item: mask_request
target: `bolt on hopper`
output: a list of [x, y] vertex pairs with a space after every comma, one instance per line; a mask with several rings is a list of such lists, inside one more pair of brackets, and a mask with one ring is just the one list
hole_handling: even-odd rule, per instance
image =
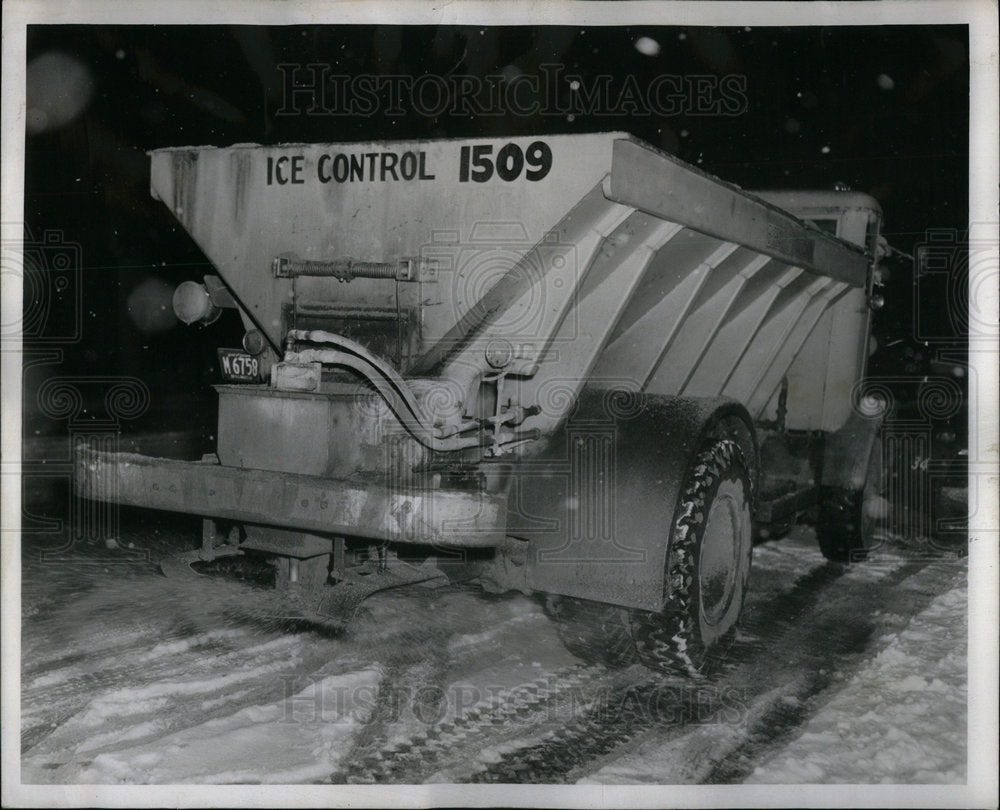
[[748, 194], [620, 132], [552, 137], [162, 149], [151, 153], [151, 186], [215, 266], [218, 273], [180, 285], [174, 306], [184, 323], [211, 323], [223, 309], [236, 309], [247, 331], [241, 349], [220, 348], [218, 453], [198, 463], [81, 450], [76, 491], [87, 497], [205, 516], [204, 545], [185, 560], [252, 551], [275, 555], [279, 581], [315, 615], [343, 618], [375, 590], [441, 577], [442, 559], [491, 588], [544, 592], [569, 644], [582, 654], [693, 672], [707, 667], [732, 637], [746, 591], [754, 524], [778, 528], [812, 506], [824, 513], [821, 548], [834, 559], [863, 555], [872, 541], [862, 511], [881, 486], [871, 471], [880, 419], [854, 407], [865, 366], [881, 212], [871, 197], [842, 192]]

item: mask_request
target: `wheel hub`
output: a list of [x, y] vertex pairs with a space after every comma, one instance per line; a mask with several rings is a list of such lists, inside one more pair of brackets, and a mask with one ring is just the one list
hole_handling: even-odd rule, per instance
[[699, 571], [699, 590], [702, 616], [705, 623], [713, 627], [718, 626], [725, 618], [739, 589], [739, 579], [741, 575], [741, 561], [749, 540], [749, 518], [745, 508], [745, 498], [742, 482], [727, 480], [721, 484], [713, 501], [705, 525], [701, 547]]

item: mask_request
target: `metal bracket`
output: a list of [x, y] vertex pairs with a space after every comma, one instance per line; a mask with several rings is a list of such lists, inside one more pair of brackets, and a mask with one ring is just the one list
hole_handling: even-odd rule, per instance
[[327, 261], [311, 260], [303, 260], [287, 256], [277, 256], [272, 263], [273, 274], [276, 278], [319, 277], [331, 277], [343, 282], [349, 282], [357, 278], [409, 281], [432, 280], [437, 277], [433, 269], [415, 260], [407, 259], [392, 261], [374, 262], [346, 258]]
[[219, 276], [212, 274], [204, 276], [204, 285], [214, 306], [221, 308], [231, 308], [238, 309], [239, 305], [233, 295]]

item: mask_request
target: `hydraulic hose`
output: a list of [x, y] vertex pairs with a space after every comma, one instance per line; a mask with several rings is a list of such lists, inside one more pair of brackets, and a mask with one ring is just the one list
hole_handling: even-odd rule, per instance
[[396, 371], [355, 342], [335, 334], [318, 330], [290, 330], [287, 337], [292, 341], [296, 340], [330, 344], [338, 348], [312, 348], [286, 352], [286, 359], [297, 362], [316, 362], [350, 368], [365, 377], [376, 389], [400, 422], [419, 442], [435, 451], [454, 451], [489, 444], [478, 437], [461, 437], [443, 438], [439, 437], [406, 382]]
[[[363, 360], [394, 387], [414, 417], [423, 424], [427, 424], [427, 418], [408, 385], [395, 369], [371, 353], [361, 344], [334, 333], [321, 330], [290, 330], [287, 334], [288, 341], [302, 341], [332, 345]], [[367, 377], [367, 373], [361, 372]], [[372, 379], [373, 384], [377, 381]]]

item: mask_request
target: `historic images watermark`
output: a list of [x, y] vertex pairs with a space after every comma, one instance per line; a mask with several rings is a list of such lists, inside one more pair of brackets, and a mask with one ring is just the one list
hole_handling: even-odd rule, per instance
[[483, 76], [474, 75], [336, 74], [332, 65], [324, 63], [278, 63], [282, 86], [282, 103], [276, 114], [280, 116], [416, 116], [430, 118], [484, 116], [547, 117], [612, 116], [740, 116], [748, 110], [747, 77], [741, 74], [660, 74], [646, 81], [634, 75], [603, 74], [585, 77], [567, 73], [561, 64], [541, 64], [537, 73], [501, 73]]
[[445, 686], [429, 683], [385, 685], [356, 685], [334, 684], [298, 676], [281, 677], [283, 695], [281, 723], [354, 723], [358, 722], [411, 723], [433, 728], [444, 723], [489, 726], [532, 726], [542, 722], [566, 722], [582, 716], [591, 721], [665, 725], [718, 725], [741, 726], [746, 723], [751, 697], [747, 688], [696, 683], [647, 683], [616, 687], [606, 684], [593, 688], [532, 683], [515, 686], [456, 684]]

